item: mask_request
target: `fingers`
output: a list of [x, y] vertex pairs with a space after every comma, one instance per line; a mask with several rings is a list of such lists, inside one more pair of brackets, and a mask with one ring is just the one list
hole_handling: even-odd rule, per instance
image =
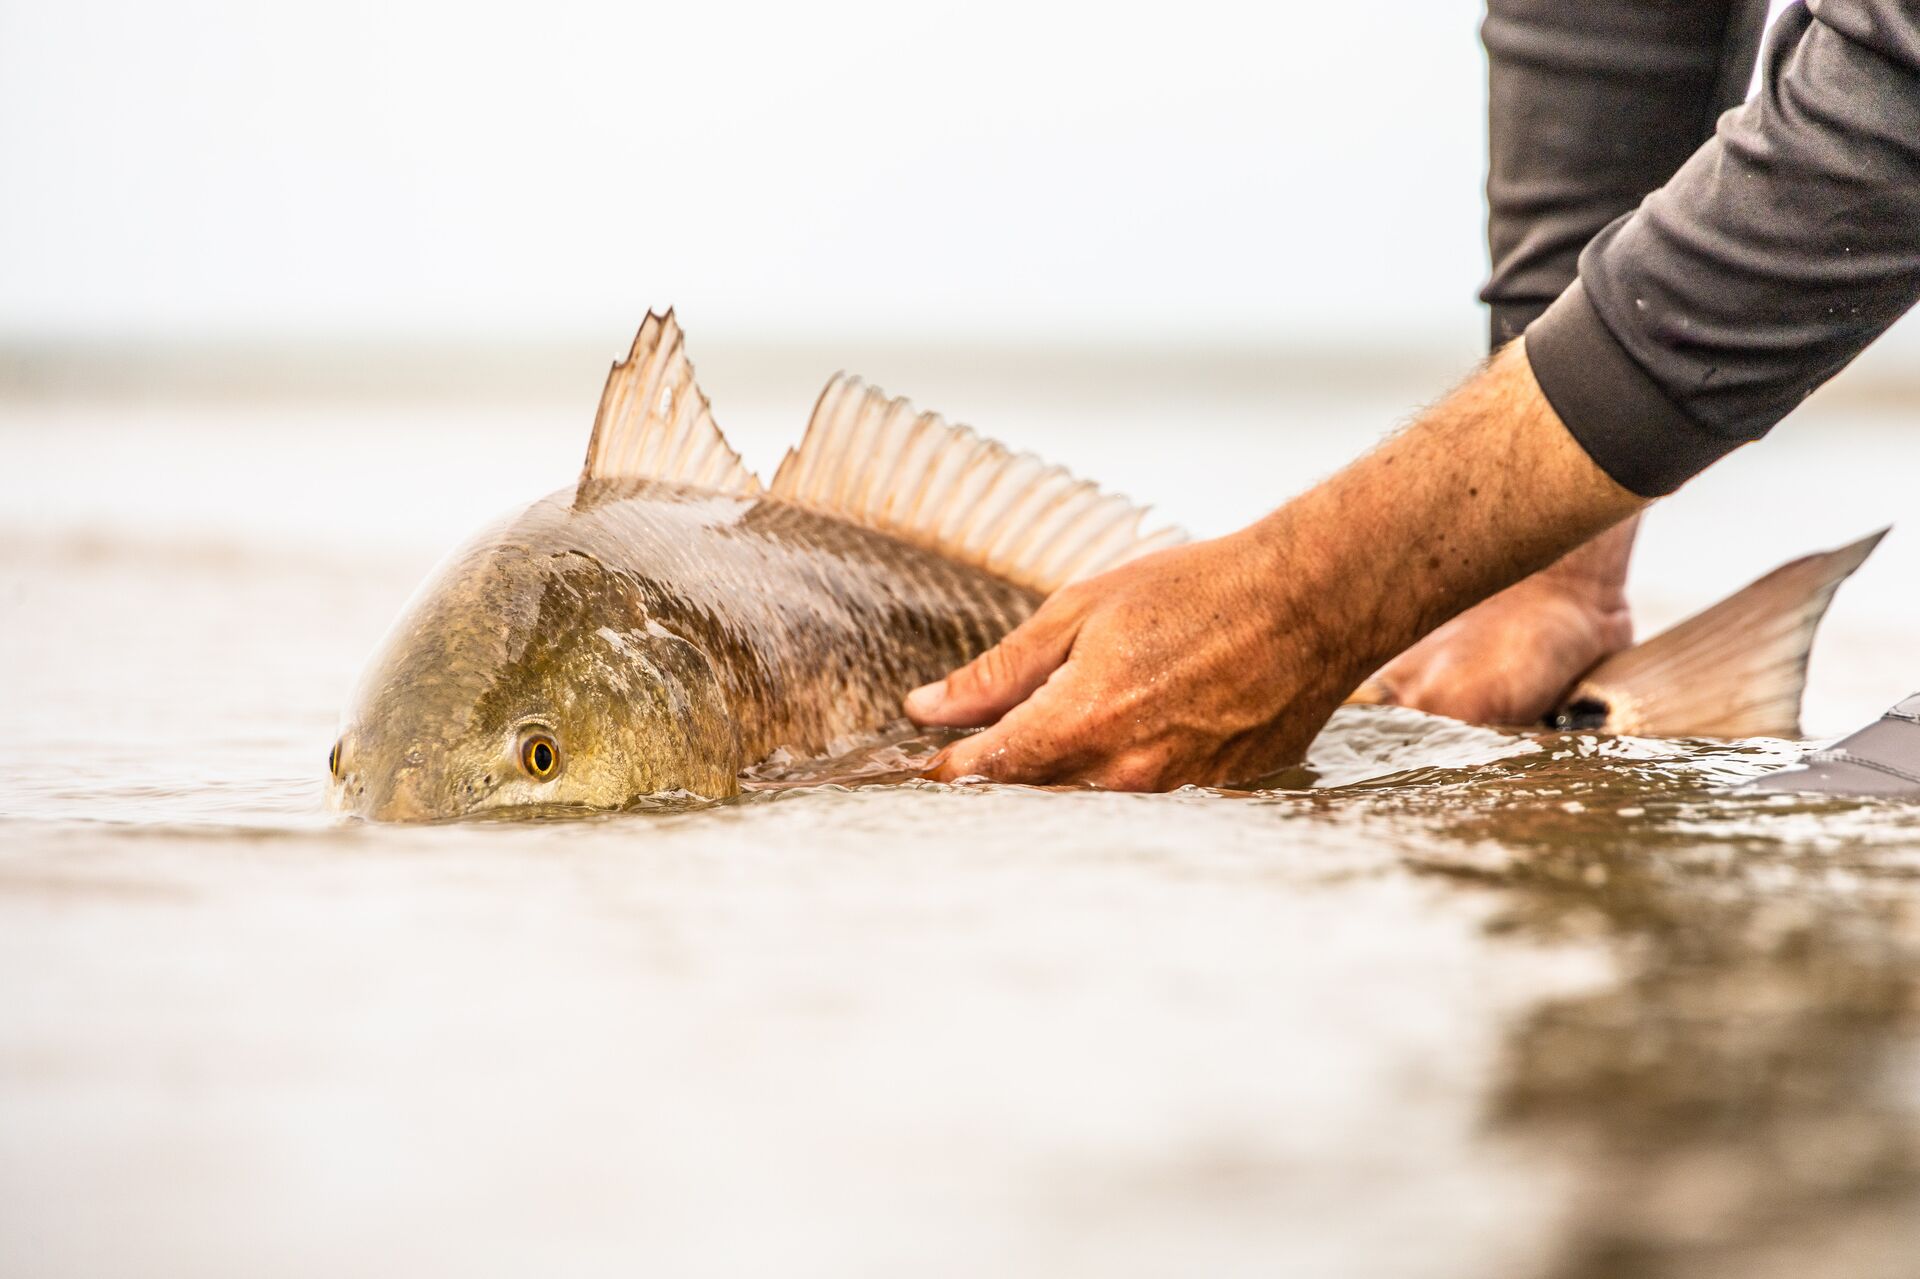
[[1075, 658], [1056, 669], [1049, 679], [991, 727], [955, 743], [936, 756], [924, 776], [940, 782], [980, 776], [996, 782], [1042, 785], [1053, 783], [1088, 784], [1114, 790], [1144, 791], [1165, 789], [1174, 770], [1165, 751], [1115, 734], [1119, 726], [1114, 716], [1103, 712], [1112, 700], [1101, 696], [1095, 671]]
[[904, 709], [911, 720], [924, 727], [973, 727], [994, 723], [1033, 694], [1066, 659], [1080, 624], [1077, 611], [1045, 606], [1040, 611], [1002, 639], [1000, 643], [938, 682], [921, 687], [906, 695]]
[[1070, 667], [992, 727], [953, 744], [937, 755], [923, 776], [931, 780], [951, 782], [964, 778], [985, 778], [995, 782], [1039, 785], [1071, 783], [1121, 791], [1158, 791], [1179, 783], [1164, 752], [1147, 746], [1118, 744], [1107, 740], [1110, 726], [1065, 710], [1075, 704], [1075, 694], [1061, 690], [1061, 684], [1074, 682]]
[[940, 753], [924, 775], [933, 780], [950, 782], [965, 777], [986, 777], [996, 781], [1038, 783], [1070, 779], [1079, 752], [1070, 736], [1080, 728], [1077, 717], [1063, 714], [1056, 684], [1041, 687], [991, 727], [955, 743]]

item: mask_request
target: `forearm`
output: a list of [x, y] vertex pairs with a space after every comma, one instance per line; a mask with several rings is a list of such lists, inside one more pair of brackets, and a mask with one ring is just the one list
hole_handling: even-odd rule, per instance
[[1517, 341], [1404, 432], [1241, 534], [1286, 585], [1286, 594], [1312, 593], [1317, 615], [1310, 629], [1296, 626], [1298, 599], [1275, 612], [1287, 630], [1276, 643], [1318, 643], [1321, 650], [1306, 654], [1349, 688], [1450, 617], [1557, 560], [1556, 571], [1600, 581], [1616, 567], [1622, 576], [1632, 529], [1608, 533], [1646, 504], [1597, 468], [1562, 425], [1534, 380], [1521, 343]]

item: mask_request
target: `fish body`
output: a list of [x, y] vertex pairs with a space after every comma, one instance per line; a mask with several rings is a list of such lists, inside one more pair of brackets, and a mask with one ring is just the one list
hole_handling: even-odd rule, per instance
[[1177, 529], [1141, 534], [1142, 509], [1027, 455], [1019, 455], [843, 374], [828, 383], [800, 444], [764, 487], [720, 436], [671, 314], [649, 317], [605, 387], [580, 480], [482, 531], [427, 579], [375, 655], [350, 703], [329, 762], [329, 801], [336, 809], [376, 820], [437, 820], [500, 810], [612, 810], [664, 793], [720, 798], [737, 792], [740, 773], [779, 749], [813, 756], [898, 720], [903, 694], [976, 657], [1031, 613], [1051, 589], [1181, 538]]
[[[738, 496], [662, 481], [612, 479], [554, 493], [483, 532], [450, 558], [415, 597], [364, 677], [340, 751], [337, 803], [366, 816], [403, 820], [451, 816], [493, 807], [618, 808], [642, 796], [672, 791], [718, 798], [735, 792], [738, 773], [780, 747], [811, 755], [898, 718], [901, 695], [981, 653], [1038, 606], [1040, 593], [909, 542], [768, 496]], [[553, 738], [559, 767], [548, 781], [528, 776], [518, 754], [529, 732]]]

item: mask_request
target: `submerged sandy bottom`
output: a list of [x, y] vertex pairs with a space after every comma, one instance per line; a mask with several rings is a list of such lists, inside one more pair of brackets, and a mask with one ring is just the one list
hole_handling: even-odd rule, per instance
[[[0, 495], [0, 732], [11, 762], [0, 773], [0, 1271], [10, 1275], [687, 1274], [1907, 1275], [1920, 1244], [1920, 822], [1908, 808], [1726, 797], [1719, 789], [1793, 755], [1791, 745], [1514, 737], [1398, 712], [1344, 713], [1315, 750], [1323, 787], [1240, 799], [1197, 792], [1141, 797], [918, 785], [770, 790], [709, 811], [586, 822], [389, 829], [337, 824], [318, 811], [319, 777], [338, 705], [361, 658], [433, 555], [497, 507], [564, 481], [583, 433], [525, 411], [146, 409], [36, 404], [7, 413]], [[1892, 481], [1849, 482], [1848, 453], [1920, 461], [1913, 438], [1859, 421], [1783, 449], [1658, 518], [1644, 577], [1658, 609], [1703, 603], [1793, 551], [1834, 544], [1898, 513]], [[1158, 471], [1172, 514], [1208, 532], [1299, 486], [1384, 423], [1378, 402], [1300, 395], [1258, 436], [1274, 405], [1227, 405], [1173, 457], [1150, 445], [1155, 406], [1096, 407], [1040, 445], [1147, 493]], [[1843, 599], [1817, 661], [1809, 727], [1832, 733], [1920, 684], [1920, 622], [1892, 588], [1920, 564], [1898, 534]], [[745, 406], [746, 435], [772, 434], [773, 409]], [[1225, 480], [1206, 454], [1245, 454]]]

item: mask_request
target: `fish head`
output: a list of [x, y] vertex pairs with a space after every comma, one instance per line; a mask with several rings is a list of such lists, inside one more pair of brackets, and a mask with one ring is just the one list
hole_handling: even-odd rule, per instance
[[482, 815], [560, 813], [618, 809], [658, 794], [722, 797], [737, 791], [738, 745], [710, 662], [697, 646], [672, 634], [646, 615], [644, 589], [583, 552], [485, 540], [455, 556], [421, 588], [377, 652], [352, 699], [329, 762], [329, 803], [334, 809], [378, 821], [435, 821]]

